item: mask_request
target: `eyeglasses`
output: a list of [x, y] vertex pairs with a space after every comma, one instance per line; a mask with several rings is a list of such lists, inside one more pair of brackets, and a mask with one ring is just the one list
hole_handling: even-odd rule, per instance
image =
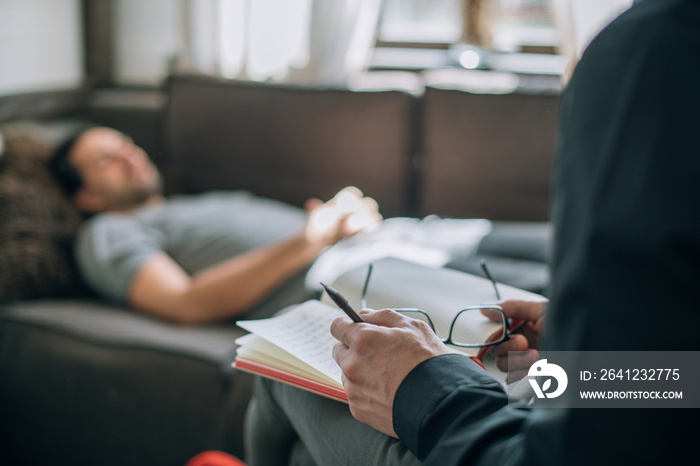
[[[443, 343], [457, 347], [470, 348], [479, 348], [497, 345], [510, 339], [510, 332], [509, 323], [502, 308], [497, 305], [480, 305], [464, 308], [457, 313], [450, 324], [447, 338], [440, 338]], [[486, 342], [475, 342], [472, 330], [475, 323], [483, 322], [482, 310], [489, 310], [491, 314], [498, 317], [494, 323], [498, 325], [499, 329], [492, 333], [495, 337]], [[394, 310], [415, 319], [421, 320], [428, 324], [437, 335], [435, 325], [427, 312], [416, 308], [395, 308]], [[363, 309], [367, 309], [366, 296], [372, 273], [373, 265], [369, 264], [361, 296], [361, 305]], [[487, 268], [485, 260], [481, 259], [480, 266], [487, 279], [491, 280], [497, 300], [501, 298], [498, 288]]]

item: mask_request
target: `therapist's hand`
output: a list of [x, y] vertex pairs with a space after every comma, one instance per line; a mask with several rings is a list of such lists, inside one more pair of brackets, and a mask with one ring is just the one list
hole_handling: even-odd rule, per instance
[[331, 334], [340, 341], [334, 347], [333, 356], [343, 371], [343, 382], [348, 399], [351, 413], [357, 419], [392, 437], [397, 437], [393, 427], [393, 403], [396, 392], [403, 379], [420, 363], [430, 358], [451, 352], [438, 338], [429, 326], [421, 321], [409, 318], [391, 310], [371, 311], [364, 310], [359, 313], [367, 323], [354, 323], [347, 317], [338, 318], [331, 324]]
[[[544, 327], [545, 313], [548, 300], [544, 299], [537, 301], [507, 300], [497, 303], [503, 310], [507, 318], [525, 321], [524, 325], [514, 332], [509, 340], [499, 345], [493, 350], [496, 357], [497, 367], [503, 371], [507, 371], [506, 382], [511, 383], [521, 379], [526, 376], [530, 366], [539, 359], [539, 342]], [[509, 351], [525, 352], [523, 354], [508, 356]], [[488, 314], [488, 309], [483, 312], [489, 317], [497, 318]]]

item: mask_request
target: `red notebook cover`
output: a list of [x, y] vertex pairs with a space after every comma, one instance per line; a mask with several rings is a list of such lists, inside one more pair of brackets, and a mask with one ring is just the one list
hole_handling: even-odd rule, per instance
[[239, 356], [237, 356], [234, 362], [234, 367], [244, 371], [259, 375], [284, 383], [324, 396], [328, 398], [347, 403], [347, 396], [343, 390], [303, 376], [275, 367]]
[[[348, 403], [347, 396], [344, 390], [326, 384], [279, 368], [243, 357], [237, 355], [232, 367], [251, 373], [259, 375], [279, 382], [288, 384], [313, 393], [344, 403]], [[479, 359], [475, 357], [470, 357], [476, 364], [485, 369], [483, 365]]]

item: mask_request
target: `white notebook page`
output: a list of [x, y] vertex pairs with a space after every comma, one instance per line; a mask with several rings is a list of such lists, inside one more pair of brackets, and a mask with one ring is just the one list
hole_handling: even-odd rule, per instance
[[296, 306], [288, 312], [272, 318], [258, 320], [238, 321], [239, 326], [259, 336], [290, 353], [294, 356], [335, 381], [341, 384], [341, 372], [340, 368], [332, 357], [332, 349], [337, 341], [330, 333], [330, 325], [335, 318], [344, 314], [339, 310], [315, 300], [311, 300]]

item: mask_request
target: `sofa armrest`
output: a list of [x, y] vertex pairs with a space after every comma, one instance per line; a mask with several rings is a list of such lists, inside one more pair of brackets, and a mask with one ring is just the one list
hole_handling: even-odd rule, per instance
[[252, 376], [230, 368], [237, 348], [233, 340], [243, 332], [232, 325], [192, 328], [161, 322], [131, 311], [94, 302], [66, 300], [28, 302], [0, 307], [0, 413], [0, 451], [11, 464], [44, 464], [48, 457], [55, 464], [90, 465], [111, 465], [138, 464], [161, 465], [182, 464], [201, 451], [211, 449], [223, 450], [243, 457], [242, 435], [244, 414], [252, 391]]

